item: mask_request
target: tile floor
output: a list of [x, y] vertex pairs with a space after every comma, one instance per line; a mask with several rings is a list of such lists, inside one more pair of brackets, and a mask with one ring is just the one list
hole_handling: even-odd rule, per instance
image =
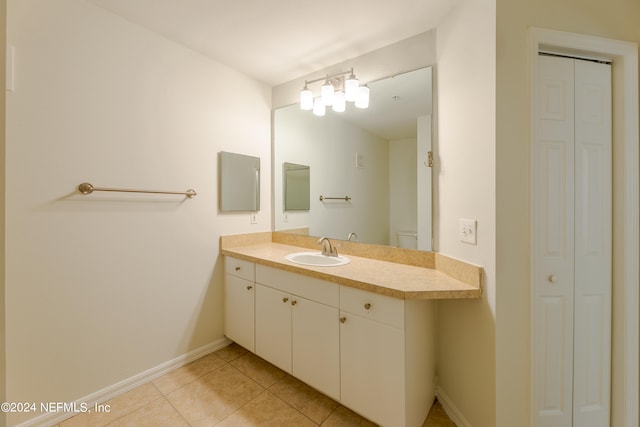
[[[55, 427], [97, 427], [104, 426], [159, 427], [163, 426], [180, 427], [280, 426], [284, 427], [325, 426], [371, 426], [375, 425], [277, 368], [235, 344], [231, 345], [166, 374], [155, 380], [105, 402], [110, 405], [110, 412], [96, 412], [80, 414], [64, 421]], [[440, 405], [435, 404], [423, 427], [455, 427], [454, 423], [447, 417]]]

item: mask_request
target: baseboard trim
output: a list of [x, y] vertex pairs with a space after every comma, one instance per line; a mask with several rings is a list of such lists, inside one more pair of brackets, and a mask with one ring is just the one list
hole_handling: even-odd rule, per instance
[[[103, 403], [116, 396], [126, 392], [151, 381], [173, 370], [181, 367], [201, 357], [225, 347], [232, 342], [224, 337], [213, 342], [184, 354], [105, 388], [77, 400], [76, 404], [85, 403], [91, 408], [98, 403]], [[16, 427], [45, 427], [54, 425], [75, 415], [67, 413], [46, 413], [17, 425]]]
[[443, 408], [445, 412], [454, 423], [459, 427], [472, 427], [471, 425], [462, 414], [460, 410], [456, 407], [452, 400], [440, 386], [436, 386], [436, 396], [438, 400]]

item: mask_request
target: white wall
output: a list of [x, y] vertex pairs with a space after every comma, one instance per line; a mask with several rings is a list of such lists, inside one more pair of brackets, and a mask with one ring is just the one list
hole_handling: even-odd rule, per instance
[[[361, 241], [369, 243], [389, 244], [389, 188], [388, 141], [375, 136], [347, 122], [331, 112], [323, 117], [314, 116], [310, 111], [303, 111], [296, 104], [274, 111], [274, 136], [278, 149], [273, 153], [275, 166], [278, 170], [274, 177], [274, 221], [276, 230], [310, 227], [310, 235], [346, 239], [349, 233], [355, 232]], [[282, 170], [283, 162], [310, 165], [310, 211], [286, 212], [287, 222], [284, 221]], [[352, 201], [319, 201], [320, 194], [329, 197], [352, 196]], [[364, 167], [356, 167], [356, 152], [362, 155]]]
[[[5, 300], [5, 258], [3, 255], [0, 259], [0, 350], [0, 383], [0, 402], [6, 401], [6, 367], [5, 358], [6, 338], [5, 333], [6, 329], [5, 316], [6, 305]], [[6, 92], [1, 90], [0, 97], [0, 188], [5, 189], [5, 135], [6, 125], [5, 120], [6, 112], [5, 108]], [[0, 0], [0, 82], [7, 80], [6, 79], [6, 0]], [[5, 202], [4, 191], [2, 191], [0, 197], [0, 246], [2, 249], [2, 253], [6, 253], [5, 234]], [[0, 427], [6, 426], [6, 414], [0, 412]]]
[[[438, 378], [440, 390], [446, 394], [468, 422], [475, 427], [495, 427], [495, 323], [496, 319], [495, 240], [496, 217], [495, 204], [495, 71], [496, 53], [494, 0], [470, 0], [461, 3], [437, 29], [438, 146], [434, 174], [436, 181], [436, 250], [443, 254], [481, 265], [485, 271], [482, 300], [443, 300], [439, 302]], [[460, 218], [477, 219], [477, 246], [460, 242], [458, 238], [458, 222]]]
[[[433, 166], [429, 166], [428, 152], [435, 153], [434, 147], [436, 139], [433, 138], [437, 125], [433, 123], [433, 115], [426, 115], [417, 118], [417, 133], [416, 150], [414, 162], [416, 169], [417, 189], [426, 188], [433, 189], [434, 176]], [[434, 202], [433, 191], [417, 191], [417, 224], [418, 240], [417, 245], [418, 249], [432, 251], [433, 249], [433, 236]]]
[[354, 68], [354, 72], [360, 81], [366, 83], [393, 75], [417, 69], [436, 64], [436, 30], [431, 30], [341, 63], [323, 67], [309, 74], [280, 85], [273, 88], [273, 107], [277, 108], [298, 102], [300, 91], [304, 85], [304, 80], [311, 80], [329, 74], [340, 72]]
[[[497, 112], [496, 116], [497, 146], [497, 224], [496, 237], [500, 244], [497, 248], [498, 320], [496, 327], [497, 387], [497, 426], [530, 426], [531, 396], [530, 367], [530, 166], [530, 111], [529, 48], [528, 31], [531, 26], [629, 41], [640, 42], [640, 3], [615, 0], [605, 4], [598, 0], [588, 0], [577, 3], [570, 0], [543, 0], [532, 2], [525, 0], [497, 0], [497, 48], [500, 54], [497, 58]], [[620, 62], [614, 58], [613, 69], [613, 85], [614, 203], [613, 246], [615, 255], [613, 262], [613, 312], [611, 425], [615, 427], [632, 424], [634, 420], [625, 420], [625, 374], [624, 309], [624, 242], [630, 232], [624, 229], [625, 204], [624, 187], [624, 149], [620, 143], [624, 137], [622, 92]]]
[[[270, 230], [271, 193], [269, 179], [261, 181], [262, 206], [257, 225], [250, 225], [249, 214], [223, 215], [217, 212], [217, 152], [225, 150], [261, 157], [263, 176], [270, 177], [270, 88], [81, 0], [8, 0], [8, 44], [16, 47], [16, 91], [7, 95], [6, 180], [6, 308], [7, 400], [19, 402], [73, 401], [222, 337], [222, 267], [218, 259], [218, 237], [223, 234]], [[84, 180], [99, 186], [178, 190], [195, 189], [199, 196], [189, 201], [177, 196], [109, 194], [78, 195], [75, 187]], [[10, 415], [10, 425], [34, 415]]]
[[417, 155], [417, 142], [414, 138], [389, 141], [389, 200], [390, 204], [389, 211], [389, 230], [390, 244], [394, 246], [398, 245], [396, 233], [400, 231], [409, 231], [417, 233], [417, 216], [418, 212], [417, 201], [418, 188], [417, 165], [416, 159]]

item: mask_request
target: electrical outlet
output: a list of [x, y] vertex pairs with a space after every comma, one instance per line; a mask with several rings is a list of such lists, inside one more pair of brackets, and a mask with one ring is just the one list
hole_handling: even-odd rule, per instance
[[251, 224], [257, 224], [257, 213], [255, 212], [251, 212], [250, 216], [250, 220]]
[[357, 152], [356, 153], [356, 167], [359, 168], [364, 168], [364, 158], [362, 154]]
[[461, 242], [467, 243], [475, 245], [477, 244], [477, 235], [476, 237], [477, 222], [476, 220], [468, 219], [459, 219], [459, 237]]
[[283, 222], [288, 222], [288, 214], [285, 212], [283, 215]]

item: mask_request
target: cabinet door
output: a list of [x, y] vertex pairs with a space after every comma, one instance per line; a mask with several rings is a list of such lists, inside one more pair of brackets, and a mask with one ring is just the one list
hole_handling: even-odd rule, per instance
[[254, 321], [254, 295], [255, 291], [253, 283], [235, 276], [230, 275], [226, 275], [225, 282], [224, 315], [225, 335], [230, 339], [245, 348], [253, 352], [255, 350], [254, 339], [255, 324]]
[[405, 426], [404, 332], [400, 329], [374, 321], [369, 320], [341, 311], [340, 327], [341, 367], [341, 401], [344, 405], [365, 416], [369, 419], [383, 426]]
[[292, 306], [292, 346], [293, 362], [292, 367], [293, 375], [335, 400], [340, 400], [340, 367], [339, 334], [339, 309], [298, 297], [293, 297]]
[[256, 284], [255, 313], [256, 325], [255, 352], [259, 356], [285, 371], [291, 374], [292, 357], [291, 334], [291, 299], [290, 295], [262, 285]]

